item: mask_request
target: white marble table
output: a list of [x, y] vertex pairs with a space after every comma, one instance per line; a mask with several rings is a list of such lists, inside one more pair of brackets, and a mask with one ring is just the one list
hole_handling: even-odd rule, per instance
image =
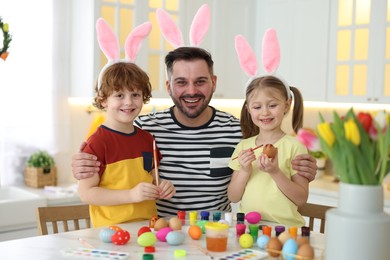
[[[62, 252], [66, 249], [87, 248], [91, 246], [98, 249], [126, 252], [130, 254], [129, 259], [142, 259], [145, 249], [137, 244], [137, 232], [141, 226], [147, 225], [147, 222], [135, 222], [133, 223], [121, 224], [117, 226], [130, 232], [131, 237], [129, 242], [125, 245], [121, 246], [102, 242], [99, 238], [99, 233], [102, 228], [94, 228], [49, 235], [33, 237], [22, 239], [12, 240], [0, 243], [0, 259], [32, 259], [79, 259], [67, 256]], [[221, 253], [217, 253], [209, 252], [209, 257], [198, 248], [206, 248], [204, 234], [200, 240], [193, 240], [187, 235], [188, 225], [184, 225], [182, 230], [186, 235], [184, 243], [178, 246], [172, 246], [165, 242], [157, 241], [155, 245], [156, 251], [154, 254], [154, 259], [197, 259], [212, 259], [210, 255], [216, 259], [238, 251], [242, 250], [238, 243], [234, 227], [230, 229], [228, 241], [228, 247], [227, 252]], [[312, 232], [310, 237], [311, 243], [314, 247], [323, 251], [325, 238], [323, 234], [315, 233]], [[186, 249], [187, 257], [174, 258], [174, 252], [178, 249]], [[256, 250], [261, 250], [255, 242], [251, 249]], [[268, 223], [260, 222], [259, 224], [270, 224]], [[89, 257], [84, 259], [93, 259]], [[263, 258], [268, 260], [268, 257]]]

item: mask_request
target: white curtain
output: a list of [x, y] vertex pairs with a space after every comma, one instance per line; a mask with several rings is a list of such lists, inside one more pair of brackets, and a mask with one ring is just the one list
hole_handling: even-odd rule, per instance
[[67, 5], [66, 1], [40, 0], [28, 1], [0, 0], [0, 15], [4, 22], [9, 23], [9, 30], [12, 35], [12, 42], [10, 43], [9, 56], [6, 61], [0, 60], [0, 91], [1, 95], [0, 112], [0, 186], [23, 183], [23, 169], [29, 155], [38, 149], [46, 150], [55, 157], [56, 163], [60, 163], [61, 154], [68, 152], [69, 138], [69, 130], [67, 97], [69, 89], [68, 82], [69, 68], [68, 53], [69, 39], [66, 15]]

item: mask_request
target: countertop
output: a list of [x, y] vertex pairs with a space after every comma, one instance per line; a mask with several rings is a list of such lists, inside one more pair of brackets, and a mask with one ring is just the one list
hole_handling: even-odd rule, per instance
[[46, 198], [48, 206], [55, 206], [75, 204], [80, 204], [82, 203], [77, 192], [77, 183], [71, 183], [67, 184], [63, 184], [58, 186], [47, 186], [44, 188], [35, 188], [22, 185], [16, 187], [22, 188], [39, 196]]
[[[323, 203], [332, 206], [337, 206], [337, 202], [339, 194], [339, 182], [335, 181], [333, 176], [328, 175], [324, 175], [319, 178], [309, 183], [309, 201], [315, 198], [321, 197], [325, 199], [328, 199], [329, 203]], [[388, 184], [384, 184], [384, 206], [389, 213], [390, 211], [390, 190], [387, 188]]]

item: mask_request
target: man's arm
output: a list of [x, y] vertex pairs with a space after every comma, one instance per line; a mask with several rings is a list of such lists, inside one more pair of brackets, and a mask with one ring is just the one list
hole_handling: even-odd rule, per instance
[[98, 161], [96, 156], [91, 154], [81, 152], [85, 146], [86, 144], [84, 141], [80, 147], [80, 151], [72, 156], [72, 169], [73, 177], [77, 179], [78, 180], [88, 178], [99, 172], [99, 170], [100, 162]]
[[297, 171], [298, 174], [308, 179], [309, 182], [313, 181], [315, 178], [317, 171], [317, 167], [315, 158], [308, 154], [300, 154], [302, 155], [297, 155], [293, 161], [292, 162], [292, 168]]

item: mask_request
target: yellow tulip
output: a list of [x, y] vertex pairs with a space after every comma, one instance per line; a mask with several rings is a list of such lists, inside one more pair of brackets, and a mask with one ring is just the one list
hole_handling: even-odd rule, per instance
[[349, 119], [348, 121], [344, 122], [345, 135], [347, 140], [351, 141], [354, 145], [358, 146], [359, 145], [361, 140], [359, 131], [358, 127], [353, 119]]
[[317, 131], [318, 129], [319, 134], [324, 141], [331, 147], [332, 147], [335, 141], [335, 136], [331, 128], [329, 123], [325, 122], [322, 123], [320, 123], [317, 127]]
[[4, 23], [3, 26], [3, 30], [4, 32], [8, 32], [9, 28], [9, 27], [8, 23]]

